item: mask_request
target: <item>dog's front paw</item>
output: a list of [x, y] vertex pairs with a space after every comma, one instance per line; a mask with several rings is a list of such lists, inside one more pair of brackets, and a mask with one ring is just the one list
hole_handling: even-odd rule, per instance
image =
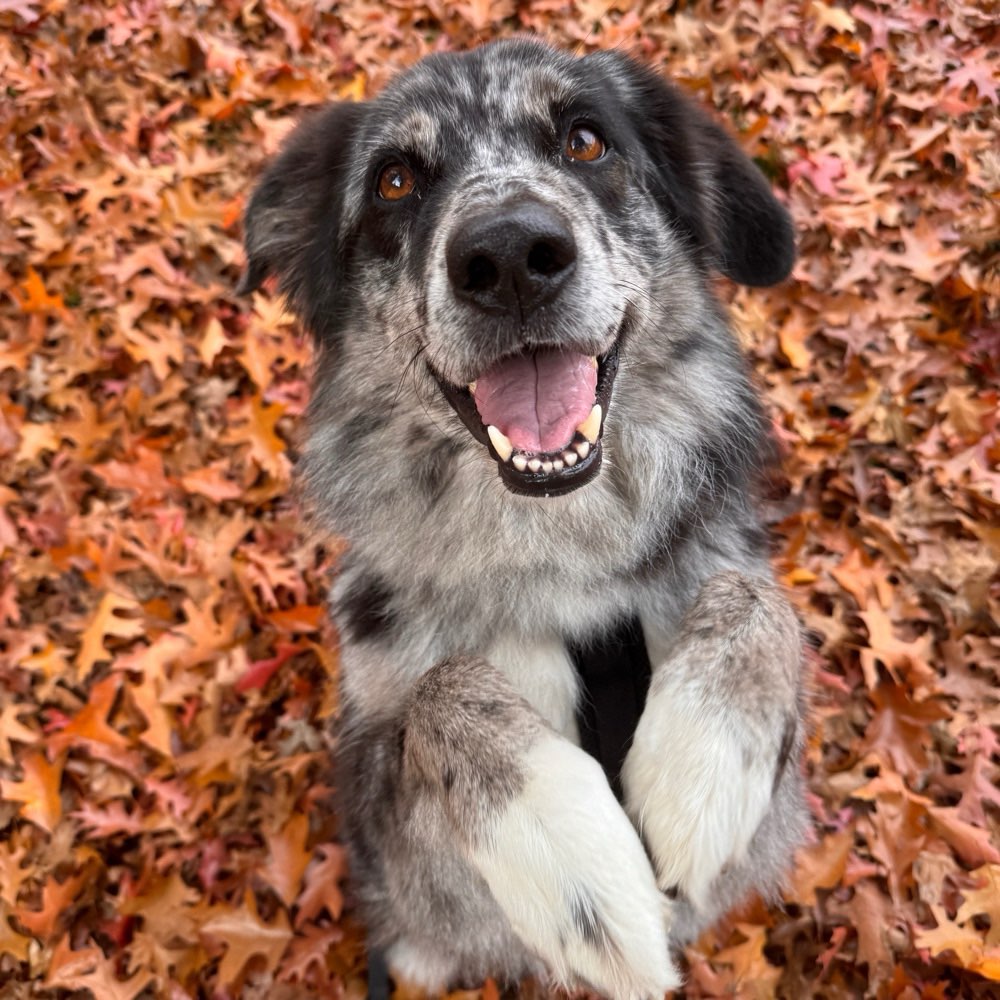
[[650, 692], [622, 772], [626, 809], [640, 831], [654, 861], [659, 887], [669, 893], [682, 892], [699, 911], [709, 908], [711, 884], [724, 869], [743, 860], [752, 839], [770, 807], [774, 792], [799, 738], [798, 707], [800, 648], [798, 626], [793, 613], [774, 586], [727, 572], [711, 579], [686, 617], [679, 640], [666, 661], [657, 667]]
[[680, 982], [669, 957], [666, 928], [669, 915], [638, 837], [613, 795], [598, 764], [576, 747], [547, 731], [521, 758], [525, 783], [503, 811], [489, 821], [469, 853], [520, 938], [545, 961], [555, 979], [564, 987], [584, 982], [616, 1000], [657, 999]]
[[697, 699], [685, 700], [674, 691], [671, 698], [652, 698], [638, 727], [623, 772], [626, 806], [652, 855], [660, 888], [671, 895], [681, 891], [700, 911], [708, 905], [710, 885], [725, 866], [740, 863], [770, 803], [774, 781], [774, 758], [759, 747], [749, 746], [738, 726], [709, 712]]

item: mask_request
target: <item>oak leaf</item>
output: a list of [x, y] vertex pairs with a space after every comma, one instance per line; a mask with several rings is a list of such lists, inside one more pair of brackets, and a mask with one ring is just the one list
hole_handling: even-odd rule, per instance
[[969, 873], [978, 881], [977, 887], [962, 889], [963, 903], [956, 914], [955, 921], [962, 926], [977, 916], [989, 917], [990, 924], [985, 937], [985, 944], [992, 948], [1000, 948], [1000, 864], [987, 864]]
[[303, 875], [311, 860], [311, 854], [306, 848], [309, 830], [309, 822], [306, 816], [296, 812], [278, 832], [266, 836], [269, 857], [260, 870], [261, 877], [276, 890], [286, 906], [291, 907], [299, 893]]
[[0, 961], [5, 956], [12, 956], [17, 962], [27, 962], [29, 957], [29, 947], [31, 943], [31, 939], [17, 932], [11, 924], [9, 919], [11, 915], [4, 900], [0, 898]]
[[78, 741], [91, 741], [105, 745], [115, 750], [122, 750], [130, 746], [130, 741], [110, 725], [107, 720], [112, 711], [123, 682], [120, 674], [114, 673], [92, 685], [87, 703], [67, 723], [48, 727], [56, 732], [50, 739], [49, 745], [55, 752], [60, 753], [74, 745]]
[[242, 907], [237, 908], [220, 906], [214, 908], [213, 914], [201, 925], [200, 932], [203, 938], [225, 945], [225, 951], [219, 969], [219, 980], [222, 985], [228, 987], [236, 983], [248, 962], [255, 957], [264, 957], [266, 971], [272, 972], [277, 968], [293, 935], [284, 912], [279, 911], [270, 925], [260, 919], [253, 893], [246, 890]]
[[313, 852], [314, 857], [305, 874], [305, 887], [297, 901], [296, 928], [316, 919], [324, 907], [334, 921], [339, 920], [343, 909], [343, 897], [340, 886], [347, 873], [346, 853], [341, 845], [333, 843], [318, 845]]
[[76, 659], [76, 671], [79, 678], [85, 678], [96, 662], [113, 659], [105, 644], [106, 638], [111, 637], [125, 640], [134, 639], [146, 633], [143, 621], [136, 617], [122, 617], [120, 613], [136, 613], [141, 611], [140, 605], [133, 599], [109, 591], [104, 594], [83, 633], [80, 650]]
[[0, 780], [0, 797], [21, 803], [19, 811], [22, 816], [51, 833], [62, 817], [60, 790], [63, 768], [62, 757], [50, 764], [43, 751], [33, 750], [24, 753], [19, 761], [23, 777], [20, 781]]
[[132, 1000], [145, 990], [153, 978], [151, 971], [139, 972], [126, 981], [118, 978], [115, 960], [106, 958], [99, 948], [92, 947], [78, 951], [70, 951], [64, 940], [54, 953], [45, 982], [46, 987], [68, 990], [89, 990], [98, 1000]]
[[32, 745], [39, 739], [39, 733], [25, 725], [21, 721], [21, 715], [30, 709], [29, 705], [11, 700], [6, 703], [0, 711], [0, 759], [9, 763], [13, 763], [15, 759], [11, 745], [11, 741]]
[[61, 882], [53, 874], [43, 884], [39, 910], [22, 908], [17, 910], [18, 920], [35, 936], [45, 941], [50, 940], [69, 923], [73, 905], [82, 903], [79, 892], [87, 884], [90, 873], [86, 871], [81, 871], [67, 877]]

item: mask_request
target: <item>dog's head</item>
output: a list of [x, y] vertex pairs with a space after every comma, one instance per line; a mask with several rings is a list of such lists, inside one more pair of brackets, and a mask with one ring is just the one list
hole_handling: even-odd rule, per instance
[[249, 202], [246, 218], [247, 269], [241, 289], [250, 291], [272, 272], [310, 330], [341, 357], [388, 370], [367, 384], [412, 391], [433, 421], [435, 408], [451, 407], [465, 426], [448, 432], [471, 435], [484, 458], [488, 449], [505, 484], [516, 493], [545, 496], [569, 492], [594, 478], [602, 462], [602, 435], [620, 359], [631, 352], [650, 360], [673, 339], [697, 337], [690, 300], [710, 301], [705, 282], [712, 268], [749, 285], [769, 285], [786, 277], [793, 259], [792, 226], [758, 170], [719, 126], [653, 72], [614, 52], [576, 58], [527, 40], [495, 43], [463, 55], [433, 55], [399, 77], [372, 102], [338, 104], [311, 114], [294, 132]]

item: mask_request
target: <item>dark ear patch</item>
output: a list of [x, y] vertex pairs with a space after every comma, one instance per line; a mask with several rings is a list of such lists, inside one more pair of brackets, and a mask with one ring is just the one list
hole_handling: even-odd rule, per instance
[[703, 151], [712, 165], [711, 184], [708, 194], [713, 211], [720, 270], [735, 281], [750, 286], [770, 286], [783, 280], [790, 274], [795, 258], [794, 230], [788, 212], [775, 198], [764, 175], [722, 128], [696, 109], [696, 128]]
[[344, 102], [313, 111], [296, 127], [262, 177], [249, 202], [244, 217], [244, 237], [247, 265], [236, 290], [242, 295], [257, 289], [269, 275], [275, 275], [292, 305], [316, 334], [310, 313], [323, 314], [338, 282], [340, 214], [354, 134], [365, 112], [365, 104]]
[[688, 97], [649, 68], [618, 53], [600, 53], [587, 57], [600, 63], [621, 94], [628, 114], [651, 160], [653, 176], [651, 188], [698, 250], [707, 251], [711, 263], [734, 281], [753, 286], [767, 286], [783, 280], [790, 272], [795, 256], [794, 233], [789, 214], [774, 196], [765, 177], [730, 136]]

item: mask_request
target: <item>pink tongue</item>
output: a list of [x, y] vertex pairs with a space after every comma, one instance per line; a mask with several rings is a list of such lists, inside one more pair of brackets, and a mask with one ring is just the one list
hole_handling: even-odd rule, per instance
[[590, 414], [595, 402], [597, 373], [590, 358], [581, 354], [552, 350], [541, 350], [503, 360], [476, 380], [475, 403], [484, 425], [494, 425], [507, 436], [516, 449], [527, 452], [549, 452], [558, 450], [570, 444], [576, 427]]

